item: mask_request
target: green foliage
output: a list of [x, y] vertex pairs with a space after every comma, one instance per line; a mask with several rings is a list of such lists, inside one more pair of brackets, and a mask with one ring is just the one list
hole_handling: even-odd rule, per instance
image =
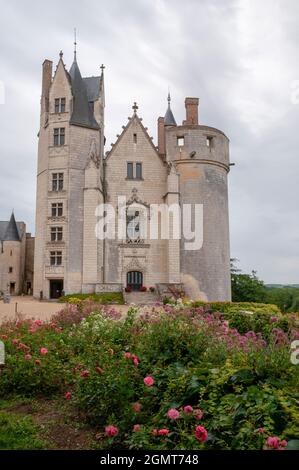
[[266, 292], [266, 301], [278, 305], [282, 312], [299, 312], [299, 288], [291, 287], [284, 287], [282, 288], [268, 288]]
[[101, 304], [124, 304], [123, 294], [120, 292], [109, 292], [111, 293], [88, 294], [81, 294], [79, 293], [66, 295], [60, 298], [58, 302], [66, 303], [70, 303], [77, 304], [83, 300], [90, 299]]
[[233, 302], [264, 302], [266, 298], [266, 288], [263, 281], [259, 280], [254, 270], [251, 274], [243, 274], [240, 270], [236, 268], [235, 263], [237, 260], [233, 259], [231, 262], [231, 275], [232, 297]]
[[[104, 311], [92, 312], [79, 323], [69, 323], [62, 330], [55, 324], [36, 325], [29, 322], [0, 326], [0, 338], [5, 342], [7, 363], [1, 372], [0, 398], [14, 393], [33, 396], [71, 393], [71, 401], [65, 403], [76, 407], [84, 418], [94, 425], [102, 437], [99, 443], [100, 448], [176, 450], [185, 449], [262, 449], [268, 436], [276, 436], [294, 442], [299, 434], [298, 423], [299, 369], [290, 363], [290, 343], [295, 328], [296, 318], [281, 315], [275, 306], [217, 303], [217, 312], [213, 313], [213, 304], [206, 305], [153, 307], [140, 314], [136, 308], [130, 308], [126, 320], [114, 320], [105, 316]], [[208, 432], [208, 439], [203, 444], [194, 436], [197, 425], [203, 426]], [[117, 426], [119, 433], [114, 437], [106, 437], [103, 429], [108, 425]], [[171, 419], [166, 415], [172, 407], [179, 411], [179, 419]], [[186, 405], [202, 411], [203, 415], [184, 411]], [[154, 383], [149, 386], [144, 383], [144, 377], [153, 377]], [[166, 435], [157, 435], [157, 429], [167, 429]], [[43, 356], [39, 348], [47, 348], [48, 352]], [[244, 313], [250, 308], [256, 309], [252, 314]], [[29, 349], [19, 347], [20, 341]], [[142, 408], [136, 411], [136, 402]], [[17, 338], [19, 343], [12, 343]], [[134, 430], [134, 425], [141, 426]]]

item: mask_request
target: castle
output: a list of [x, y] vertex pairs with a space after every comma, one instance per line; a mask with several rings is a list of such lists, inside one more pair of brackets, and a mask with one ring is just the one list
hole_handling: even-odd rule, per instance
[[[33, 293], [35, 297], [57, 298], [63, 293], [86, 293], [120, 291], [124, 288], [138, 290], [144, 286], [153, 286], [159, 291], [183, 289], [190, 298], [223, 301], [231, 298], [227, 175], [229, 171], [229, 141], [223, 131], [198, 123], [198, 98], [185, 98], [186, 117], [181, 126], [177, 124], [171, 109], [170, 95], [165, 117], [158, 117], [158, 141], [156, 147], [138, 113], [138, 106], [134, 103], [132, 114], [110, 151], [104, 153], [104, 122], [105, 98], [103, 65], [99, 76], [82, 78], [75, 53], [70, 71], [65, 68], [62, 51], [53, 77], [52, 64], [48, 59], [43, 62], [38, 155], [36, 208], [36, 231], [34, 261], [34, 282]], [[196, 250], [187, 250], [183, 238], [167, 237], [152, 238], [141, 229], [145, 222], [151, 222], [151, 207], [162, 205], [181, 207], [197, 204], [203, 208], [202, 245]], [[110, 205], [118, 215], [118, 196], [125, 197], [125, 214], [127, 229], [124, 238], [95, 236], [99, 217], [98, 208]], [[112, 229], [108, 222], [105, 231]]]

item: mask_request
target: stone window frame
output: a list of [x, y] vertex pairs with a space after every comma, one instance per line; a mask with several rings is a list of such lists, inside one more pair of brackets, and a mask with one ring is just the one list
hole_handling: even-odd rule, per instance
[[[144, 180], [143, 175], [143, 166], [142, 162], [138, 161], [127, 161], [127, 173], [126, 180], [142, 181]], [[141, 165], [139, 166], [140, 170], [140, 175], [141, 176], [137, 177], [137, 165]], [[129, 165], [132, 165], [132, 176], [129, 176]]]
[[50, 254], [50, 265], [53, 266], [62, 266], [62, 251], [52, 251], [51, 249]]
[[51, 205], [51, 217], [63, 217], [63, 202], [52, 202]]
[[54, 113], [57, 114], [64, 113], [66, 108], [66, 98], [64, 97], [62, 98], [55, 98], [54, 107]]
[[[52, 172], [52, 179], [51, 186], [51, 190], [56, 192], [65, 190], [64, 189], [64, 172], [63, 172], [57, 171], [59, 172]], [[55, 176], [56, 174], [56, 178]]]
[[50, 238], [51, 242], [59, 242], [63, 241], [63, 227], [61, 226], [51, 226], [50, 229]]
[[65, 144], [65, 137], [66, 133], [65, 131], [65, 127], [58, 127], [53, 129], [53, 143], [54, 147], [64, 146]]

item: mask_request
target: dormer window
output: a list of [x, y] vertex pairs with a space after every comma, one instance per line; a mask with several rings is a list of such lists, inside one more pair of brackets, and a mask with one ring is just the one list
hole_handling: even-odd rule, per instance
[[56, 114], [60, 113], [64, 113], [65, 111], [66, 99], [64, 98], [58, 98], [56, 99], [55, 100], [55, 112]]

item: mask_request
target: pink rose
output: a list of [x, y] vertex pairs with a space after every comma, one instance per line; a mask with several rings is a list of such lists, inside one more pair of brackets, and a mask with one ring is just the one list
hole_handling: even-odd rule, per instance
[[198, 409], [195, 409], [194, 412], [194, 416], [196, 420], [201, 420], [203, 416], [203, 414], [202, 410]]
[[67, 391], [65, 394], [65, 398], [67, 401], [71, 400], [71, 398], [72, 396], [70, 391]]
[[179, 418], [180, 416], [179, 410], [178, 412], [175, 408], [171, 408], [173, 409], [170, 409], [167, 413], [168, 418], [172, 420], [175, 420]]
[[87, 370], [83, 370], [80, 374], [80, 376], [85, 378], [89, 376], [89, 371]]
[[153, 386], [154, 382], [154, 379], [150, 376], [148, 376], [144, 378], [144, 384], [149, 387]]
[[13, 339], [12, 342], [15, 346], [16, 345], [19, 343], [19, 339]]
[[265, 429], [261, 427], [262, 428], [258, 428], [257, 431], [258, 433], [262, 433], [261, 434], [265, 432]]
[[43, 322], [41, 320], [37, 319], [35, 321], [34, 319], [34, 324], [38, 326], [42, 326]]
[[125, 352], [124, 355], [125, 358], [130, 359], [131, 359], [132, 355], [130, 352]]
[[40, 354], [42, 355], [46, 355], [48, 353], [48, 349], [43, 347], [43, 348], [40, 349]]
[[272, 447], [274, 449], [278, 449], [279, 447], [279, 438], [277, 437], [269, 437], [266, 442], [266, 444], [268, 447]]
[[137, 402], [133, 404], [132, 407], [133, 411], [135, 411], [137, 413], [141, 411], [141, 404]]
[[32, 358], [33, 357], [29, 354], [26, 354], [24, 357], [25, 360], [31, 360]]
[[139, 432], [141, 429], [141, 425], [139, 424], [135, 424], [133, 427], [133, 432]]
[[184, 405], [183, 411], [188, 414], [188, 413], [192, 413], [193, 411], [193, 407], [189, 405], [185, 406]]
[[169, 434], [169, 430], [165, 428], [161, 428], [163, 429], [158, 430], [157, 434], [160, 436], [167, 435]]
[[132, 360], [134, 365], [138, 365], [139, 363], [138, 357], [136, 355], [132, 355]]
[[281, 440], [277, 437], [268, 437], [268, 438], [264, 447], [264, 450], [285, 450], [285, 448], [287, 445], [287, 441], [285, 440]]
[[195, 431], [195, 438], [197, 439], [201, 442], [205, 442], [206, 441], [208, 437], [208, 433], [206, 429], [202, 426], [196, 426]]
[[118, 435], [119, 431], [117, 427], [112, 425], [109, 425], [105, 427], [105, 432], [109, 437], [113, 437]]

